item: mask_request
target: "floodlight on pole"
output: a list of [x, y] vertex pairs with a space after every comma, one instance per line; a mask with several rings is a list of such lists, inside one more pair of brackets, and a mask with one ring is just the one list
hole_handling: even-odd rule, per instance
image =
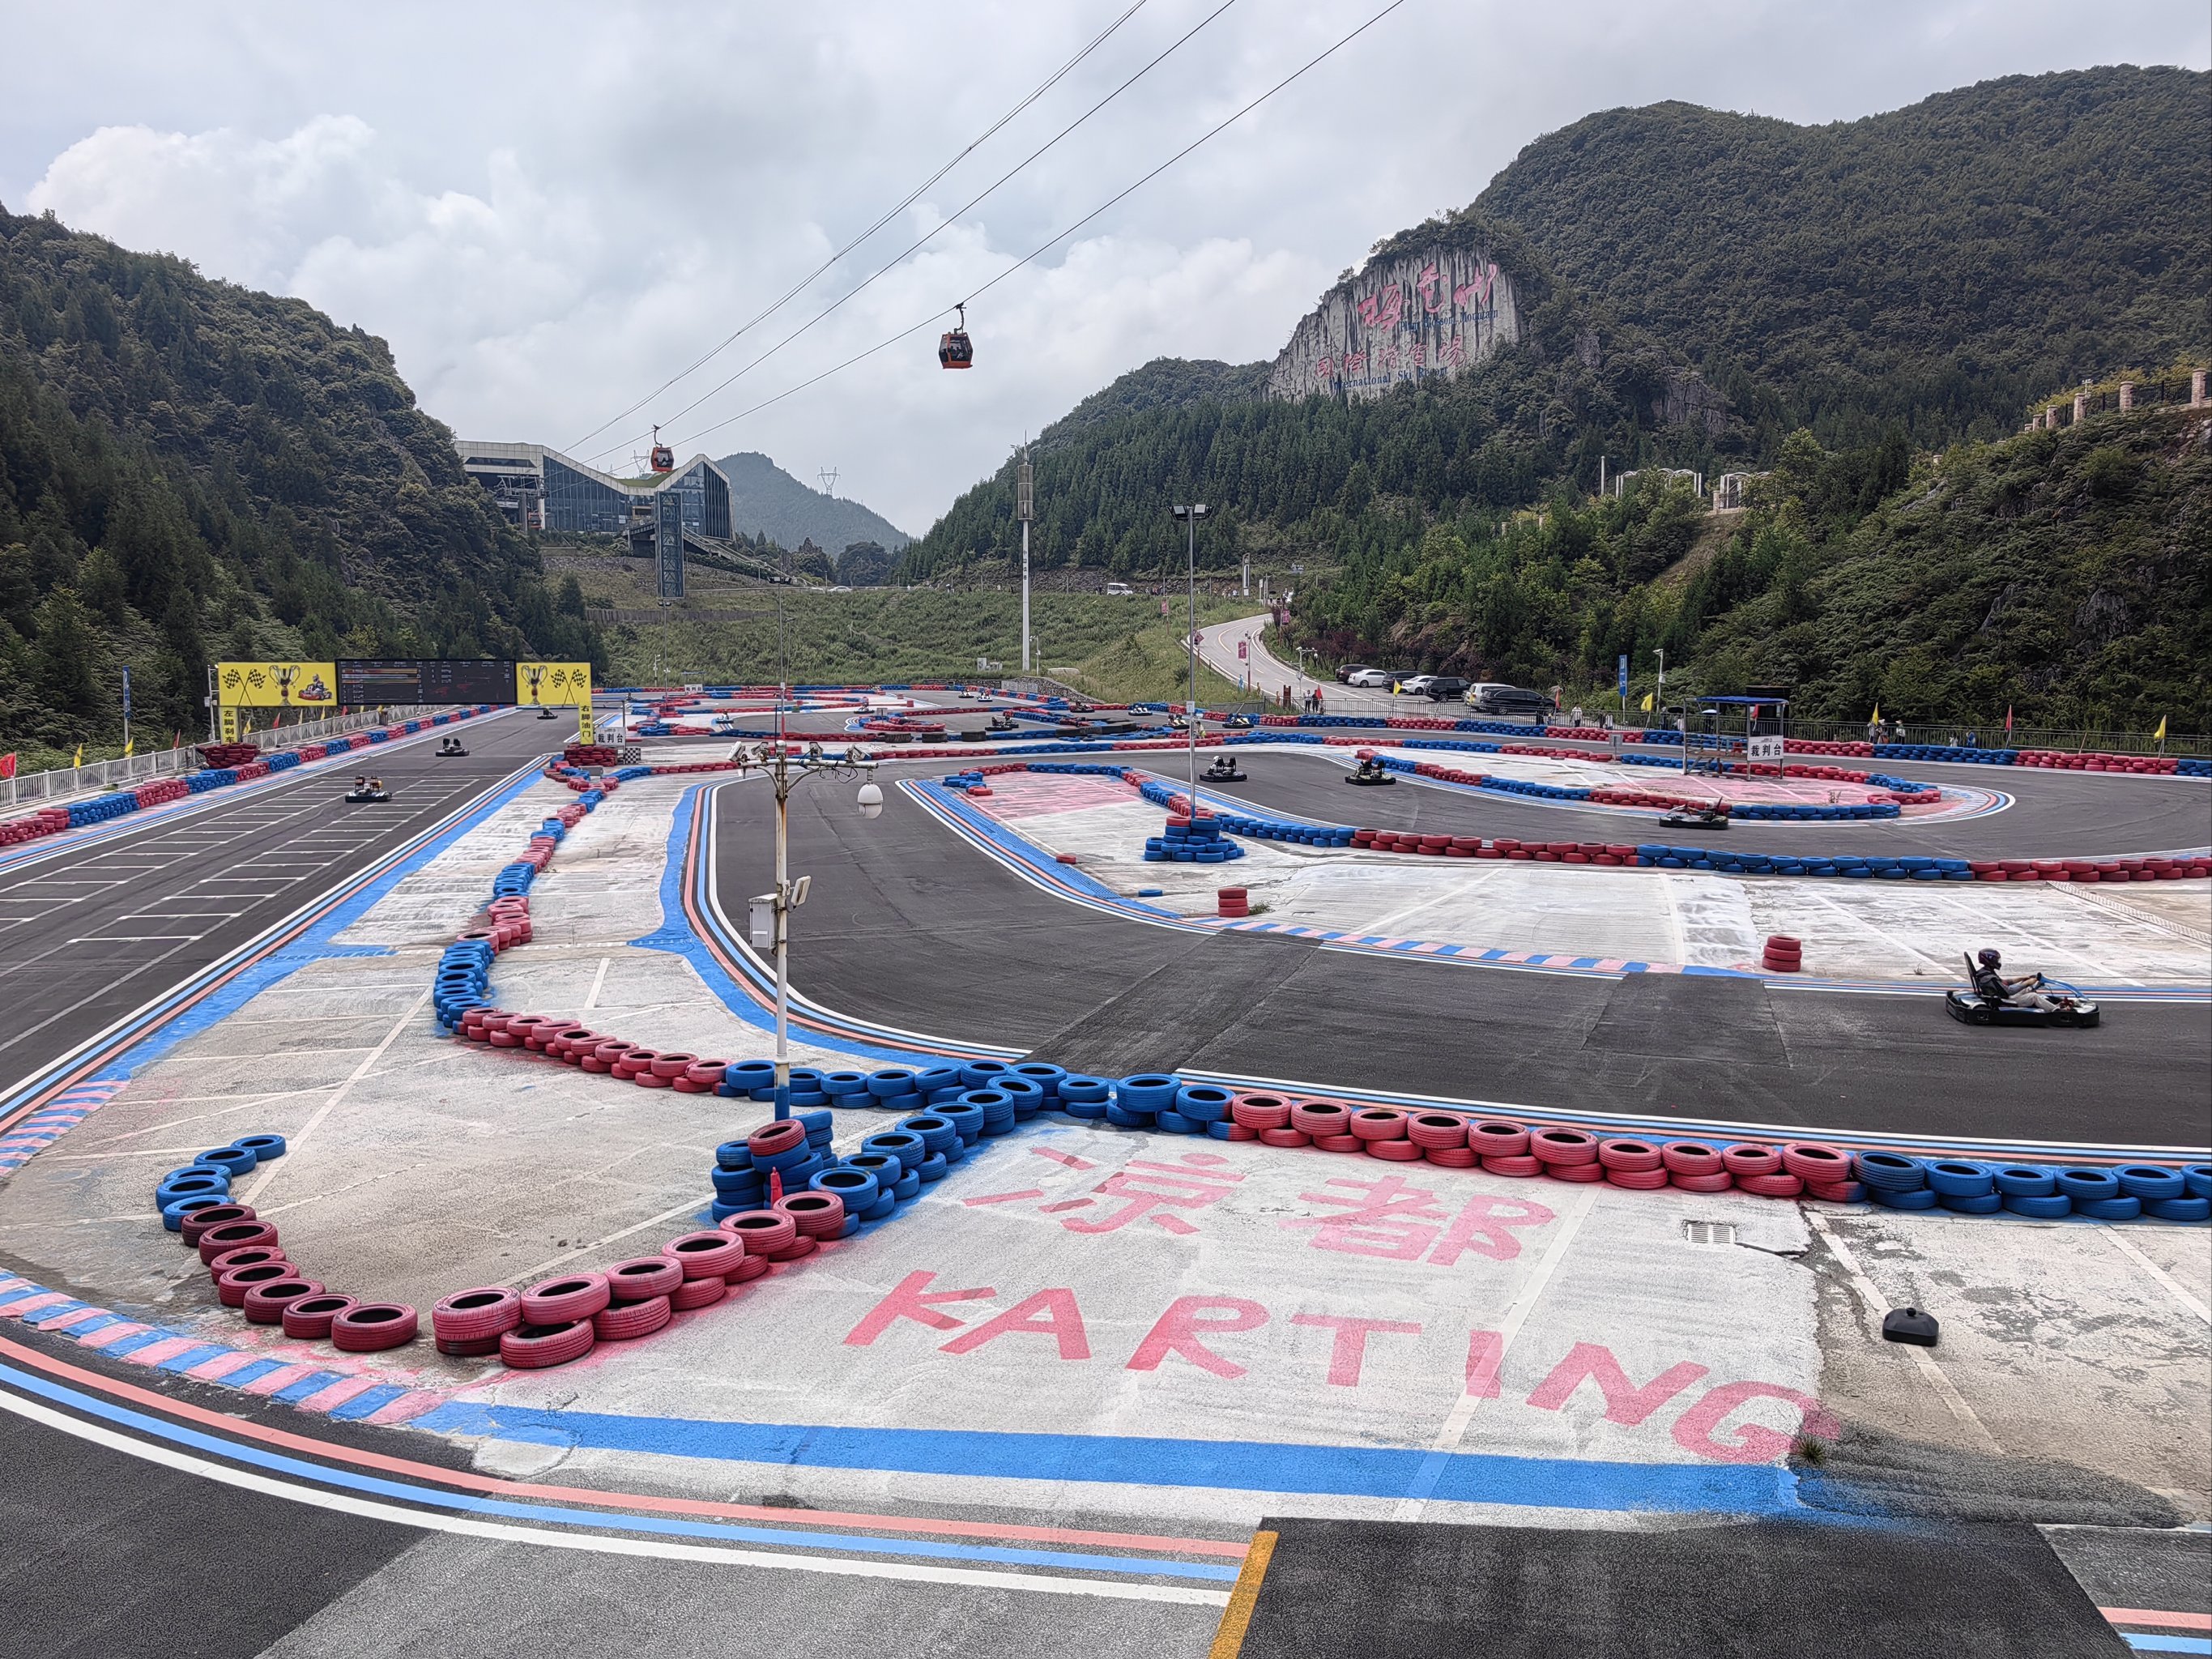
[[1186, 712], [1188, 746], [1189, 810], [1194, 819], [1197, 811], [1195, 755], [1200, 720], [1197, 691], [1198, 637], [1195, 597], [1194, 538], [1196, 525], [1209, 515], [1209, 508], [1204, 502], [1188, 505], [1177, 504], [1171, 506], [1171, 516], [1187, 526], [1187, 569], [1188, 586], [1188, 631], [1187, 641], [1189, 656], [1188, 699]]

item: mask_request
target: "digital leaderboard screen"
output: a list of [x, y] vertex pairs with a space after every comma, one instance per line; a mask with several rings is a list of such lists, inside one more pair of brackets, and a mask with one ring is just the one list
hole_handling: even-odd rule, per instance
[[346, 705], [482, 703], [512, 705], [516, 700], [516, 667], [512, 659], [343, 659], [337, 662], [338, 702]]

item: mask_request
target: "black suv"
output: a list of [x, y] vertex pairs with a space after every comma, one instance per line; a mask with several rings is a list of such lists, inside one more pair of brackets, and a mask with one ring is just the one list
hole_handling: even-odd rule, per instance
[[1551, 698], [1542, 692], [1504, 685], [1492, 684], [1482, 688], [1474, 706], [1482, 713], [1510, 716], [1532, 714], [1540, 715], [1551, 713], [1554, 706]]
[[1437, 702], [1464, 698], [1472, 683], [1464, 678], [1447, 676], [1432, 676], [1424, 689], [1430, 700]]

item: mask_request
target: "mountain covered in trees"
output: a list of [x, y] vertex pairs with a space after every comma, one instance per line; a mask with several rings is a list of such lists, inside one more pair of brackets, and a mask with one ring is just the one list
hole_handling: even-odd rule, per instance
[[418, 410], [383, 340], [337, 325], [304, 303], [206, 280], [174, 257], [134, 253], [46, 218], [0, 211], [0, 749], [59, 750], [118, 735], [120, 669], [130, 665], [140, 743], [204, 731], [205, 665], [222, 656], [598, 656], [575, 582], [548, 586], [536, 551], [462, 472], [448, 430]]
[[[1195, 497], [1225, 510], [1200, 538], [1200, 564], [1224, 569], [1242, 553], [1308, 563], [1290, 632], [1332, 654], [1595, 691], [1626, 652], [1641, 672], [1661, 644], [1704, 690], [1802, 681], [1807, 711], [1863, 719], [1875, 687], [1895, 714], [2127, 721], [2203, 703], [2171, 621], [2203, 585], [2211, 498], [2185, 439], [2166, 416], [2137, 414], [2093, 443], [2064, 433], [2012, 441], [2029, 408], [2086, 378], [2205, 363], [2212, 343], [2204, 273], [2212, 251], [2212, 76], [2125, 67], [1990, 82], [1867, 119], [1813, 128], [1670, 104], [1596, 114], [1531, 144], [1470, 206], [1385, 240], [1370, 260], [1472, 242], [1490, 248], [1521, 298], [1521, 339], [1457, 379], [1403, 386], [1371, 402], [1266, 399], [1267, 366], [1156, 360], [1086, 399], [1036, 442], [1036, 560], [1137, 574], [1180, 568], [1183, 550], [1165, 505]], [[907, 551], [907, 580], [943, 579], [1018, 547], [1012, 458]], [[1766, 473], [1752, 514], [1724, 515], [1650, 472], [1624, 498], [1595, 501], [1601, 456], [1611, 467]], [[1907, 578], [1919, 559], [1979, 595], [1979, 568], [1924, 526], [1940, 520], [2034, 573], [2002, 585], [1998, 621]], [[2082, 483], [2088, 451], [2130, 455], [2142, 477], [2119, 505]], [[1948, 506], [1940, 518], [1902, 516], [1930, 487]], [[2091, 573], [2084, 536], [2128, 555]]]
[[730, 478], [732, 490], [732, 517], [734, 529], [794, 549], [808, 540], [833, 553], [857, 542], [878, 542], [896, 553], [913, 539], [862, 503], [815, 489], [783, 470], [763, 453], [744, 452], [723, 457], [716, 463]]

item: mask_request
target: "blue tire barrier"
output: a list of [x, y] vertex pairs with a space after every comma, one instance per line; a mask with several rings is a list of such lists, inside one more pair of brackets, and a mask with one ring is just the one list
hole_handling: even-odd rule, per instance
[[[821, 1108], [830, 1104], [830, 1097], [822, 1083], [823, 1074], [819, 1068], [796, 1066], [789, 1071], [792, 1107]], [[773, 1066], [771, 1061], [769, 1095], [773, 1099]]]
[[1181, 1080], [1171, 1074], [1147, 1073], [1121, 1078], [1115, 1087], [1115, 1104], [1124, 1112], [1144, 1115], [1172, 1109]]
[[719, 1167], [733, 1171], [752, 1168], [752, 1152], [749, 1142], [744, 1139], [721, 1143], [716, 1149], [716, 1161]]
[[1006, 1062], [988, 1060], [982, 1060], [965, 1064], [960, 1068], [962, 1081], [965, 1090], [972, 1091], [994, 1086], [996, 1080], [1012, 1069]]
[[219, 1176], [228, 1182], [230, 1172], [219, 1166], [204, 1164], [195, 1159], [193, 1163], [171, 1170], [159, 1178], [157, 1186], [191, 1177], [204, 1176]]
[[205, 1175], [179, 1179], [160, 1186], [155, 1194], [155, 1207], [160, 1210], [181, 1199], [200, 1196], [226, 1197], [229, 1190], [229, 1178], [218, 1173], [211, 1172]]
[[988, 1134], [1009, 1131], [1014, 1123], [1015, 1100], [1012, 1094], [995, 1088], [979, 1088], [966, 1091], [955, 1104], [981, 1113], [981, 1133]]
[[919, 1137], [925, 1146], [925, 1156], [943, 1152], [949, 1146], [957, 1142], [959, 1137], [958, 1128], [950, 1120], [933, 1112], [908, 1118], [900, 1123], [899, 1128]]
[[894, 1195], [900, 1203], [904, 1203], [919, 1195], [922, 1182], [920, 1172], [920, 1164], [905, 1170], [895, 1182], [892, 1190]]
[[2212, 1199], [2189, 1196], [2142, 1200], [2143, 1212], [2156, 1218], [2176, 1222], [2203, 1222], [2212, 1218]]
[[939, 1152], [933, 1152], [915, 1171], [921, 1183], [931, 1183], [942, 1179], [949, 1169], [945, 1154]]
[[817, 1149], [806, 1140], [781, 1152], [764, 1154], [755, 1152], [753, 1167], [763, 1171], [773, 1170], [783, 1174], [787, 1188], [791, 1184], [794, 1172], [811, 1161], [817, 1154]]
[[969, 1143], [964, 1139], [955, 1142], [938, 1155], [943, 1157], [949, 1165], [960, 1164], [969, 1155]]
[[2121, 1195], [2107, 1198], [2075, 1201], [2074, 1206], [2075, 1213], [2102, 1221], [2118, 1221], [2136, 1219], [2142, 1215], [2143, 1207], [2142, 1200], [2131, 1196]]
[[1215, 1085], [1186, 1085], [1177, 1091], [1175, 1109], [1181, 1116], [1203, 1123], [1219, 1122], [1228, 1118], [1232, 1097], [1231, 1091]]
[[865, 1223], [865, 1218], [860, 1214], [848, 1213], [844, 1218], [836, 1229], [827, 1236], [832, 1238], [845, 1238], [854, 1237], [861, 1231]]
[[731, 1091], [732, 1095], [749, 1097], [757, 1091], [765, 1088], [772, 1092], [775, 1084], [775, 1066], [773, 1062], [763, 1060], [735, 1061], [725, 1068], [724, 1085]]
[[[984, 1121], [983, 1109], [961, 1099], [932, 1108], [933, 1113], [953, 1123], [957, 1128], [962, 1147], [972, 1146], [981, 1132]], [[950, 1157], [950, 1148], [939, 1148], [947, 1152]]]
[[1182, 1134], [1196, 1134], [1205, 1133], [1205, 1124], [1171, 1109], [1164, 1109], [1154, 1115], [1154, 1127], [1163, 1132]]
[[1975, 1162], [1944, 1159], [1930, 1161], [1926, 1167], [1926, 1184], [1944, 1198], [1976, 1198], [1994, 1194], [1994, 1174], [1988, 1167]]
[[910, 1069], [893, 1067], [878, 1070], [868, 1074], [866, 1081], [866, 1091], [874, 1100], [887, 1105], [894, 1104], [916, 1092], [916, 1073]]
[[902, 1170], [917, 1167], [930, 1150], [921, 1134], [902, 1129], [895, 1129], [866, 1137], [861, 1143], [861, 1152], [888, 1156], [897, 1161]]
[[1926, 1188], [1926, 1170], [1921, 1160], [1898, 1154], [1880, 1152], [1856, 1154], [1853, 1162], [1855, 1177], [1872, 1190], [1893, 1193], [1908, 1193]]
[[1100, 1121], [1105, 1118], [1109, 1110], [1109, 1103], [1105, 1101], [1070, 1100], [1063, 1098], [1059, 1109], [1070, 1116], [1082, 1121]]
[[798, 1121], [811, 1137], [818, 1136], [826, 1139], [834, 1133], [834, 1115], [831, 1109], [824, 1108], [793, 1112], [793, 1121]]
[[915, 1092], [928, 1099], [950, 1090], [956, 1094], [966, 1089], [961, 1067], [941, 1066], [928, 1068], [915, 1073]]
[[1011, 1072], [1002, 1075], [993, 1083], [990, 1091], [1002, 1093], [1008, 1097], [1012, 1105], [1012, 1117], [1014, 1121], [1027, 1121], [1047, 1104], [1047, 1097], [1042, 1088], [1033, 1081]]
[[2122, 1194], [2146, 1201], [2175, 1199], [2185, 1195], [2185, 1185], [2181, 1173], [2177, 1170], [2149, 1165], [2131, 1165], [2117, 1168], [2113, 1172], [2118, 1182]]
[[765, 1171], [751, 1169], [731, 1170], [717, 1165], [710, 1173], [710, 1181], [718, 1195], [725, 1201], [735, 1202], [749, 1196], [757, 1196], [764, 1190]]
[[[231, 1146], [210, 1150], [199, 1155], [198, 1162], [222, 1169], [234, 1179], [251, 1171], [258, 1162], [258, 1156], [249, 1149]], [[2173, 1192], [2142, 1194], [2147, 1196], [2176, 1196], [2180, 1194], [2179, 1177], [2176, 1176]]]
[[1111, 1097], [1111, 1084], [1105, 1079], [1082, 1074], [1068, 1073], [1062, 1077], [1058, 1086], [1059, 1097], [1064, 1107], [1074, 1103], [1103, 1105]]
[[889, 1218], [896, 1210], [898, 1200], [892, 1193], [880, 1193], [873, 1203], [856, 1217], [857, 1221], [872, 1223]]
[[1231, 1132], [1236, 1126], [1227, 1121], [1207, 1122], [1204, 1127], [1208, 1136], [1219, 1139], [1227, 1140], [1232, 1138]]
[[1937, 1194], [1938, 1203], [1945, 1209], [1954, 1212], [1972, 1214], [1989, 1214], [1997, 1212], [2003, 1204], [2002, 1196], [1992, 1191], [1978, 1194]]
[[2003, 1207], [2008, 1212], [2033, 1218], [2054, 1219], [2066, 1217], [2072, 1210], [2072, 1201], [2063, 1195], [2053, 1193], [2042, 1194], [2007, 1194], [2002, 1196]]
[[808, 1189], [834, 1193], [842, 1200], [848, 1213], [862, 1213], [876, 1202], [880, 1191], [875, 1173], [868, 1170], [842, 1164], [813, 1176]]
[[1117, 1103], [1109, 1103], [1104, 1109], [1104, 1120], [1120, 1127], [1151, 1127], [1153, 1122], [1154, 1114], [1133, 1112]]
[[[847, 1103], [850, 1097], [866, 1095], [866, 1073], [856, 1071], [833, 1071], [822, 1073], [823, 1090], [830, 1096], [832, 1106]], [[854, 1105], [866, 1103], [852, 1102]]]
[[1885, 1188], [1869, 1184], [1868, 1195], [1871, 1201], [1881, 1206], [1909, 1211], [1927, 1211], [1936, 1207], [1939, 1195], [1931, 1189], [1924, 1187], [1911, 1188]]
[[179, 1198], [159, 1207], [164, 1229], [173, 1232], [180, 1232], [184, 1218], [195, 1211], [222, 1205], [227, 1200], [222, 1196], [202, 1194]]
[[1013, 1074], [1035, 1085], [1041, 1090], [1047, 1102], [1050, 1103], [1057, 1097], [1061, 1081], [1068, 1075], [1066, 1068], [1048, 1063], [1030, 1061], [1017, 1065], [1013, 1069]]
[[2039, 1166], [2006, 1165], [1997, 1167], [1993, 1173], [1994, 1184], [1998, 1193], [2006, 1197], [2047, 1197], [2055, 1194], [2057, 1182], [2054, 1171]]
[[2085, 1204], [2103, 1201], [2121, 1196], [2118, 1177], [2108, 1170], [2097, 1169], [2066, 1168], [2056, 1171], [2057, 1189], [2073, 1200], [2077, 1209], [2084, 1208]]
[[896, 1155], [886, 1152], [863, 1151], [851, 1155], [843, 1159], [840, 1167], [848, 1167], [866, 1170], [874, 1177], [878, 1191], [890, 1190], [901, 1177], [905, 1166]]
[[2196, 1164], [2184, 1167], [2182, 1172], [2188, 1196], [2212, 1199], [2212, 1164]]
[[253, 1152], [258, 1162], [264, 1163], [283, 1157], [289, 1148], [285, 1138], [276, 1133], [256, 1133], [240, 1137], [230, 1145]]

